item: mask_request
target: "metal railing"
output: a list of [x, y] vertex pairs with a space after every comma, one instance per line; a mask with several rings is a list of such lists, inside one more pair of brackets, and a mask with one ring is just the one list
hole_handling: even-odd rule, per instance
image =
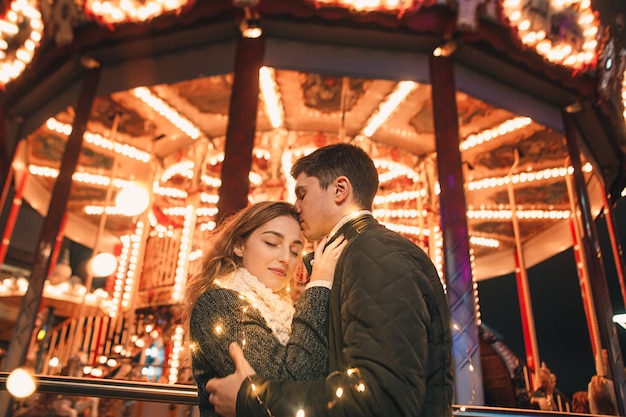
[[[36, 375], [37, 392], [41, 393], [58, 394], [130, 400], [147, 402], [172, 403], [183, 405], [197, 405], [197, 390], [195, 385], [176, 385], [109, 379], [99, 379], [59, 376]], [[453, 410], [454, 417], [537, 417], [560, 416], [582, 416], [589, 417], [592, 415], [550, 411], [514, 409], [474, 406], [464, 406], [454, 405]], [[0, 390], [7, 391], [6, 383], [9, 373], [0, 371]]]
[[[96, 379], [60, 376], [36, 375], [37, 392], [42, 393], [62, 394], [95, 397], [112, 398], [141, 401], [197, 405], [197, 388], [193, 385], [175, 385], [143, 382], [108, 379]], [[9, 374], [5, 372], [0, 372], [0, 390], [7, 391], [6, 382]]]

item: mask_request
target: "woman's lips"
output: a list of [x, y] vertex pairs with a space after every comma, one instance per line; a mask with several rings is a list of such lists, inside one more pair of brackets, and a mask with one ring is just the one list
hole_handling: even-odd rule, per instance
[[284, 269], [274, 268], [270, 268], [270, 272], [271, 271], [275, 274], [284, 277], [286, 276], [286, 271]]

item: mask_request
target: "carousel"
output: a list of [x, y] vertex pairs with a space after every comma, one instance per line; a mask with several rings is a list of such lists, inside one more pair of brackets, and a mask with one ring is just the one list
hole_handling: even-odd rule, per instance
[[[186, 281], [200, 265], [208, 236], [221, 218], [251, 203], [267, 200], [295, 201], [289, 170], [295, 159], [329, 143], [351, 142], [368, 151], [380, 172], [380, 189], [374, 203], [374, 215], [383, 225], [409, 238], [430, 254], [446, 287], [451, 309], [457, 382], [455, 404], [521, 407], [544, 383], [526, 270], [571, 247], [575, 251], [578, 276], [590, 341], [598, 373], [613, 379], [619, 415], [626, 415], [624, 369], [594, 223], [598, 216], [606, 217], [613, 249], [602, 257], [615, 260], [625, 301], [621, 249], [614, 228], [613, 209], [626, 187], [626, 165], [624, 16], [613, 1], [565, 0], [5, 0], [0, 3], [0, 84], [3, 233], [0, 256], [3, 263], [0, 304], [4, 310], [5, 372], [28, 364], [43, 374], [56, 375], [79, 357], [84, 377], [123, 378], [171, 384], [193, 384], [186, 364], [179, 310]], [[481, 326], [479, 281], [515, 273], [526, 350], [518, 359]], [[7, 263], [11, 240], [17, 238], [16, 220], [25, 202], [44, 218], [33, 257], [29, 270], [18, 272]], [[486, 364], [494, 358], [506, 371], [512, 400], [491, 392]]]

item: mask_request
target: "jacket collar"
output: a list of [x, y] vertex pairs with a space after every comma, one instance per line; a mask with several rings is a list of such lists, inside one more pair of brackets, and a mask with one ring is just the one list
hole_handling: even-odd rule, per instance
[[354, 212], [344, 217], [335, 227], [331, 233], [327, 245], [333, 241], [338, 236], [342, 235], [349, 240], [355, 235], [360, 233], [363, 229], [369, 225], [377, 223], [370, 211], [364, 210]]

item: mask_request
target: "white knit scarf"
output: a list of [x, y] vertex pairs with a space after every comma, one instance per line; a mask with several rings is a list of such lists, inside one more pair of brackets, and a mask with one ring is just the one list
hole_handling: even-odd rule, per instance
[[215, 284], [223, 288], [234, 291], [244, 296], [251, 305], [259, 311], [278, 340], [281, 344], [285, 345], [290, 337], [292, 319], [295, 311], [290, 298], [286, 292], [275, 293], [247, 271], [245, 268], [240, 268], [227, 275], [215, 280]]

